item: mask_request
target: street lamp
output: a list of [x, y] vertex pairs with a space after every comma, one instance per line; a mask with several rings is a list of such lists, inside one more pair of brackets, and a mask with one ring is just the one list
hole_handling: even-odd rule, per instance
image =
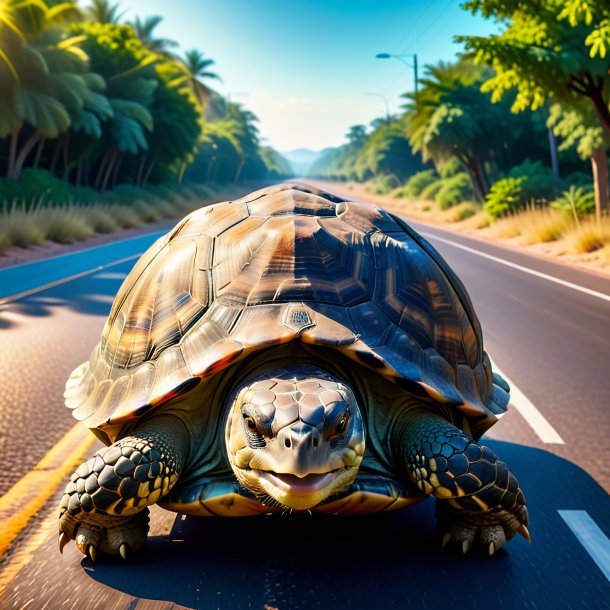
[[[414, 86], [415, 96], [417, 99], [418, 89], [418, 67], [417, 54], [397, 54], [383, 53], [379, 53], [375, 55], [377, 59], [386, 59], [393, 58], [397, 59], [406, 65], [414, 70]], [[411, 64], [403, 58], [408, 57], [413, 58], [413, 64]]]

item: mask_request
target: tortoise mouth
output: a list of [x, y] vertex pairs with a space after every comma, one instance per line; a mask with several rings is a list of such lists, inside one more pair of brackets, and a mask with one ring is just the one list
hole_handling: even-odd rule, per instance
[[343, 467], [324, 473], [311, 473], [301, 477], [288, 473], [279, 473], [272, 471], [267, 471], [259, 470], [257, 473], [260, 478], [264, 479], [283, 492], [292, 495], [307, 495], [314, 494], [322, 490], [334, 481], [340, 473], [347, 469]]

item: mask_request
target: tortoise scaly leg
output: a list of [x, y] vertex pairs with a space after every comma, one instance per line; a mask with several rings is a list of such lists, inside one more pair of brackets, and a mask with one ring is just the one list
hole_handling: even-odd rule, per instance
[[127, 558], [128, 554], [140, 548], [146, 540], [148, 529], [148, 506], [154, 504], [173, 487], [183, 467], [188, 450], [188, 432], [179, 419], [165, 416], [155, 419], [134, 430], [130, 435], [103, 449], [76, 470], [66, 488], [61, 501], [59, 519], [59, 543], [61, 552], [69, 540], [74, 540], [80, 551], [94, 560], [99, 552]]
[[395, 441], [399, 448], [399, 457], [404, 463], [411, 478], [421, 490], [437, 498], [436, 508], [437, 528], [443, 539], [443, 547], [451, 542], [460, 546], [464, 554], [474, 547], [484, 548], [491, 556], [518, 532], [529, 540], [527, 528], [528, 516], [524, 496], [515, 477], [490, 449], [477, 443], [466, 433], [444, 419], [429, 412], [417, 411], [406, 416], [395, 429]]

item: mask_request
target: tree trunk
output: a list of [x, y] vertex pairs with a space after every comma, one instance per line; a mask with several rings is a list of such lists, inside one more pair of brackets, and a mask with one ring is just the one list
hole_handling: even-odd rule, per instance
[[103, 178], [107, 163], [112, 153], [112, 150], [107, 150], [103, 155], [99, 163], [98, 172], [97, 170], [97, 175], [94, 182], [94, 189], [100, 190], [101, 183]]
[[557, 144], [555, 135], [552, 128], [550, 126], [548, 129], [548, 134], [550, 153], [552, 171], [553, 177], [556, 183], [559, 183], [560, 179], [560, 176], [558, 160]]
[[68, 131], [63, 138], [63, 141], [61, 149], [62, 153], [63, 169], [63, 179], [67, 181], [71, 168], [68, 168], [68, 147], [70, 138], [70, 134]]
[[145, 164], [147, 159], [147, 154], [143, 154], [140, 161], [136, 179], [136, 185], [141, 187], [143, 178]]
[[471, 156], [459, 155], [459, 159], [467, 169], [470, 178], [473, 195], [476, 201], [480, 203], [483, 203], [488, 190], [486, 184], [486, 177], [481, 175], [481, 171], [485, 172], [479, 158], [475, 158]]
[[124, 159], [124, 153], [120, 153], [115, 164], [114, 169], [112, 173], [111, 185], [111, 189], [116, 187], [118, 175], [122, 164]]
[[61, 150], [62, 140], [62, 135], [57, 140], [53, 153], [49, 170], [55, 174], [57, 164]]
[[142, 186], [145, 186], [152, 172], [155, 165], [156, 161], [153, 159], [144, 175], [142, 182]]
[[84, 161], [81, 157], [77, 163], [77, 169], [76, 173], [75, 182], [76, 186], [80, 186], [81, 185], [83, 169], [83, 163]]
[[243, 168], [245, 164], [246, 160], [245, 158], [242, 158], [239, 165], [236, 173], [234, 178], [234, 182], [237, 183], [241, 174]]
[[605, 132], [610, 135], [610, 111], [608, 108], [608, 104], [603, 98], [601, 89], [595, 89], [589, 96], [592, 101], [601, 125]]
[[596, 217], [599, 223], [602, 213], [608, 213], [609, 199], [608, 166], [606, 153], [603, 148], [597, 148], [591, 157], [596, 211]]
[[112, 171], [117, 159], [119, 154], [118, 149], [114, 148], [111, 154], [107, 167], [100, 189], [102, 193], [106, 190]]
[[18, 179], [26, 159], [31, 151], [41, 138], [40, 132], [34, 132], [23, 145], [16, 159], [15, 160], [12, 175], [8, 177], [12, 180]]
[[46, 138], [41, 138], [38, 147], [34, 161], [33, 166], [34, 168], [38, 168], [40, 163], [40, 159], [41, 159], [45, 143], [46, 143]]
[[8, 165], [7, 170], [7, 177], [10, 181], [14, 172], [14, 168], [17, 148], [19, 135], [21, 128], [18, 129], [11, 134]]

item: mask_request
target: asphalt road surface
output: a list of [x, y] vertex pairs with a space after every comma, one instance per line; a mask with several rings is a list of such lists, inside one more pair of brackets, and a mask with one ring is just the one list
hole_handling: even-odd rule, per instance
[[86, 359], [99, 337], [113, 297], [138, 255], [157, 235], [40, 263], [0, 272], [0, 456], [0, 535], [17, 524], [3, 527], [14, 514], [28, 515], [26, 508], [41, 486], [49, 489], [30, 519], [22, 518], [0, 564], [0, 608], [264, 608], [416, 608], [610, 608], [610, 472], [608, 463], [610, 368], [610, 279], [420, 224], [411, 222], [445, 256], [467, 287], [483, 326], [486, 349], [513, 386], [514, 405], [484, 440], [510, 465], [526, 494], [531, 520], [532, 545], [516, 538], [490, 560], [440, 551], [435, 535], [432, 500], [394, 514], [349, 518], [281, 516], [232, 520], [183, 518], [159, 509], [153, 511], [151, 536], [145, 550], [128, 562], [83, 559], [72, 544], [59, 556], [56, 538], [56, 507], [66, 479], [53, 483], [64, 451], [74, 455], [82, 440], [62, 399], [64, 382], [72, 369]]

